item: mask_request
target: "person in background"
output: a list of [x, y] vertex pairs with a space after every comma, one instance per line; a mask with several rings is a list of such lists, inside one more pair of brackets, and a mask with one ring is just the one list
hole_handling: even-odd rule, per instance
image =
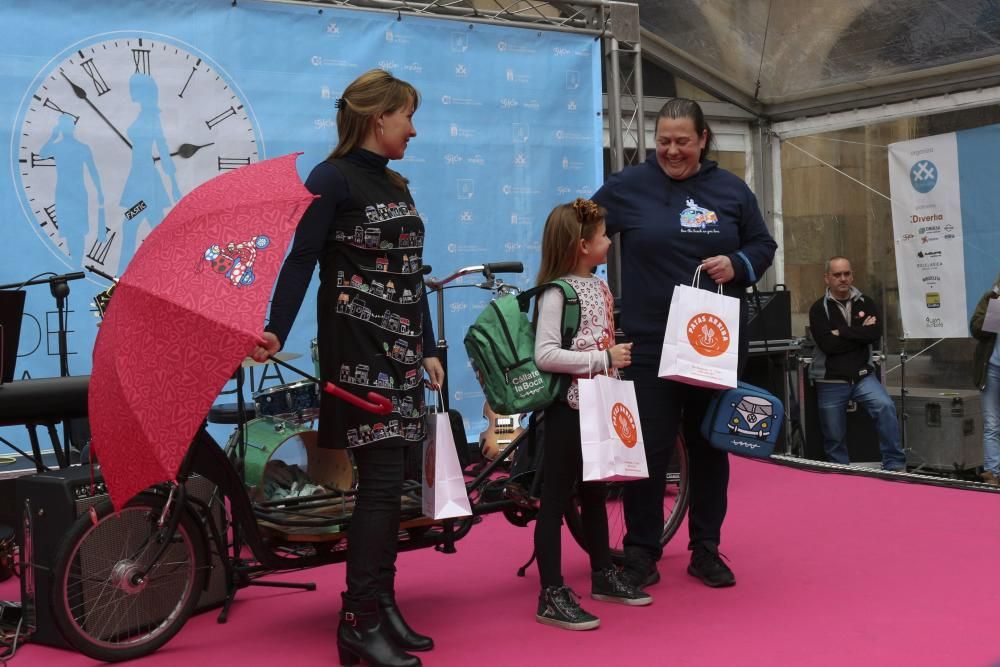
[[850, 262], [847, 258], [836, 256], [826, 261], [824, 278], [827, 286], [824, 296], [813, 304], [809, 312], [810, 332], [817, 345], [809, 373], [815, 383], [819, 418], [825, 452], [831, 461], [845, 465], [850, 463], [846, 441], [848, 402], [853, 401], [863, 406], [875, 422], [882, 460], [882, 469], [889, 471], [906, 471], [906, 457], [900, 445], [900, 432], [894, 404], [875, 372], [872, 357], [873, 347], [882, 337], [881, 316], [874, 301], [853, 285], [853, 274]]
[[[719, 553], [722, 525], [726, 514], [729, 473], [729, 455], [710, 446], [700, 433], [700, 424], [714, 391], [658, 378], [658, 367], [674, 285], [690, 283], [697, 267], [703, 267], [700, 288], [715, 291], [720, 284], [725, 294], [742, 300], [746, 288], [754, 284], [771, 264], [777, 245], [769, 234], [754, 195], [744, 181], [705, 158], [713, 136], [699, 103], [676, 97], [661, 107], [656, 124], [656, 149], [645, 162], [612, 175], [593, 199], [607, 210], [607, 234], [618, 234], [621, 249], [622, 327], [634, 346], [628, 378], [634, 381], [645, 440], [649, 479], [626, 483], [623, 500], [626, 524], [624, 571], [632, 584], [642, 587], [656, 583], [660, 577], [656, 564], [662, 555], [663, 507], [667, 473], [678, 433], [683, 432], [688, 451], [691, 489], [688, 548], [692, 553], [687, 572], [711, 587], [733, 586], [736, 578]], [[746, 309], [743, 303], [739, 341], [741, 361], [746, 359]]]
[[580, 607], [576, 594], [564, 583], [561, 571], [561, 520], [577, 487], [584, 534], [591, 567], [592, 599], [638, 606], [651, 604], [653, 598], [629, 583], [612, 563], [605, 503], [606, 491], [604, 484], [582, 482], [582, 457], [577, 378], [600, 373], [615, 373], [614, 369], [629, 366], [632, 343], [615, 344], [612, 294], [604, 281], [591, 273], [595, 267], [605, 263], [610, 243], [605, 231], [604, 211], [590, 200], [577, 199], [572, 203], [557, 206], [548, 216], [543, 234], [538, 285], [561, 278], [572, 286], [580, 301], [581, 323], [568, 349], [563, 348], [562, 329], [565, 297], [561, 289], [549, 288], [539, 296], [534, 357], [539, 370], [572, 376], [565, 396], [544, 409], [546, 424], [542, 469], [543, 481], [540, 507], [535, 526], [534, 539], [541, 584], [536, 617], [537, 622], [571, 630], [585, 630], [599, 627], [599, 619]]
[[1000, 275], [992, 287], [980, 298], [970, 322], [970, 330], [977, 343], [974, 355], [974, 382], [982, 393], [984, 463], [981, 477], [984, 482], [993, 485], [1000, 485], [1000, 345], [997, 332], [984, 330], [983, 326], [987, 309], [991, 300], [1000, 299]]
[[[425, 414], [423, 373], [413, 373], [422, 365], [435, 389], [444, 381], [443, 367], [434, 354], [434, 338], [420, 268], [425, 228], [408, 189], [406, 179], [388, 167], [388, 161], [402, 159], [410, 139], [417, 135], [411, 120], [420, 100], [415, 87], [377, 68], [361, 75], [347, 87], [337, 102], [338, 144], [330, 156], [312, 170], [305, 187], [319, 196], [304, 215], [277, 282], [262, 346], [254, 350], [254, 358], [262, 362], [281, 348], [296, 318], [317, 261], [321, 270], [317, 309], [319, 362], [323, 379], [350, 377], [342, 386], [363, 398], [369, 390], [379, 392], [393, 403], [392, 414], [379, 415], [359, 409], [324, 393], [321, 398], [318, 440], [320, 447], [351, 448], [358, 473], [358, 487], [348, 537], [346, 583], [337, 640], [342, 665], [354, 664], [360, 659], [372, 666], [415, 667], [422, 661], [406, 652], [433, 649], [433, 641], [409, 628], [396, 603], [394, 581], [406, 448], [423, 443]], [[402, 339], [415, 354], [413, 359], [387, 353]], [[395, 294], [372, 289], [389, 278], [395, 283]], [[383, 373], [390, 379], [386, 384], [373, 381]], [[414, 295], [404, 300], [394, 294]]]

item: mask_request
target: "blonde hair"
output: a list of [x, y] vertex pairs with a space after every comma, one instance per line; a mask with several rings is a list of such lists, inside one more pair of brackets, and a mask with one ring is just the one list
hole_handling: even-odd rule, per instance
[[[337, 145], [327, 159], [334, 159], [343, 157], [363, 144], [372, 128], [373, 119], [382, 114], [397, 111], [412, 103], [415, 111], [419, 104], [419, 93], [411, 84], [395, 77], [390, 73], [380, 69], [372, 69], [362, 74], [347, 86], [337, 104], [338, 109], [336, 119], [339, 140]], [[390, 181], [404, 191], [409, 181], [400, 174], [387, 167], [386, 172]]]
[[578, 258], [579, 240], [591, 240], [605, 220], [606, 210], [591, 200], [579, 198], [572, 202], [556, 206], [547, 218], [543, 234], [540, 265], [537, 277], [537, 284], [542, 284], [569, 274], [575, 268]]

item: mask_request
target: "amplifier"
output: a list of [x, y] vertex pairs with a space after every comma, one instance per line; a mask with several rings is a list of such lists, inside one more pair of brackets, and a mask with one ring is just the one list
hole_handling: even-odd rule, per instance
[[[31, 642], [64, 648], [69, 646], [59, 633], [51, 613], [54, 560], [64, 537], [78, 517], [109, 497], [98, 467], [73, 466], [19, 478], [15, 482], [17, 507], [21, 518], [18, 522], [20, 554], [22, 613], [28, 627], [34, 629]], [[221, 604], [226, 595], [225, 569], [215, 549], [211, 549], [211, 568], [207, 587], [200, 595], [197, 609], [201, 610]], [[192, 495], [208, 503], [216, 488], [205, 478], [192, 475], [187, 488]], [[221, 499], [211, 502], [212, 517], [221, 533], [225, 536], [224, 513]], [[117, 544], [95, 546], [116, 550]], [[30, 517], [24, 515], [26, 508], [30, 508]]]
[[[848, 406], [846, 423], [847, 429], [846, 441], [850, 463], [871, 462], [881, 462], [881, 455], [877, 433], [874, 422], [864, 409], [856, 404], [852, 403]], [[805, 438], [803, 456], [808, 459], [824, 461], [828, 460], [825, 450], [819, 420], [819, 413], [815, 386], [808, 376], [809, 366], [800, 359], [799, 372], [799, 380], [801, 392], [801, 406], [802, 424]]]
[[981, 395], [979, 391], [920, 388], [906, 388], [905, 404], [900, 400], [900, 387], [888, 387], [888, 392], [893, 399], [898, 414], [905, 408], [906, 454], [908, 466], [947, 472], [959, 472], [971, 470], [981, 467], [984, 461], [983, 442], [983, 425]]

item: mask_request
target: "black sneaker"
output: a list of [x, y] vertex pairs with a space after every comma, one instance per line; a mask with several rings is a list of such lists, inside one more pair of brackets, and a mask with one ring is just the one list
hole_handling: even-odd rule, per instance
[[636, 588], [642, 589], [660, 582], [660, 576], [654, 559], [643, 548], [626, 546], [625, 551], [625, 561], [622, 574], [626, 582]]
[[592, 587], [591, 597], [596, 600], [612, 602], [633, 606], [643, 606], [651, 604], [653, 600], [651, 596], [631, 584], [617, 568], [611, 567], [604, 570], [591, 573]]
[[733, 586], [735, 582], [735, 576], [729, 567], [724, 563], [716, 545], [712, 544], [697, 544], [693, 549], [690, 563], [687, 570], [689, 574], [698, 578], [707, 586], [715, 588]]
[[580, 607], [578, 602], [579, 598], [568, 586], [551, 586], [542, 590], [540, 594], [536, 619], [539, 623], [550, 625], [570, 630], [588, 630], [596, 628], [600, 625], [600, 620]]

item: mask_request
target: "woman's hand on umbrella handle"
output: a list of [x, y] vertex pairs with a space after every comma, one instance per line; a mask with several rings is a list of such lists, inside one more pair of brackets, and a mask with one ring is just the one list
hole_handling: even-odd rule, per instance
[[423, 359], [423, 366], [429, 378], [431, 388], [435, 390], [440, 389], [444, 381], [445, 373], [439, 358], [430, 356]]
[[279, 340], [275, 334], [266, 330], [250, 356], [256, 361], [261, 363], [266, 362], [269, 358], [280, 350], [281, 344]]

